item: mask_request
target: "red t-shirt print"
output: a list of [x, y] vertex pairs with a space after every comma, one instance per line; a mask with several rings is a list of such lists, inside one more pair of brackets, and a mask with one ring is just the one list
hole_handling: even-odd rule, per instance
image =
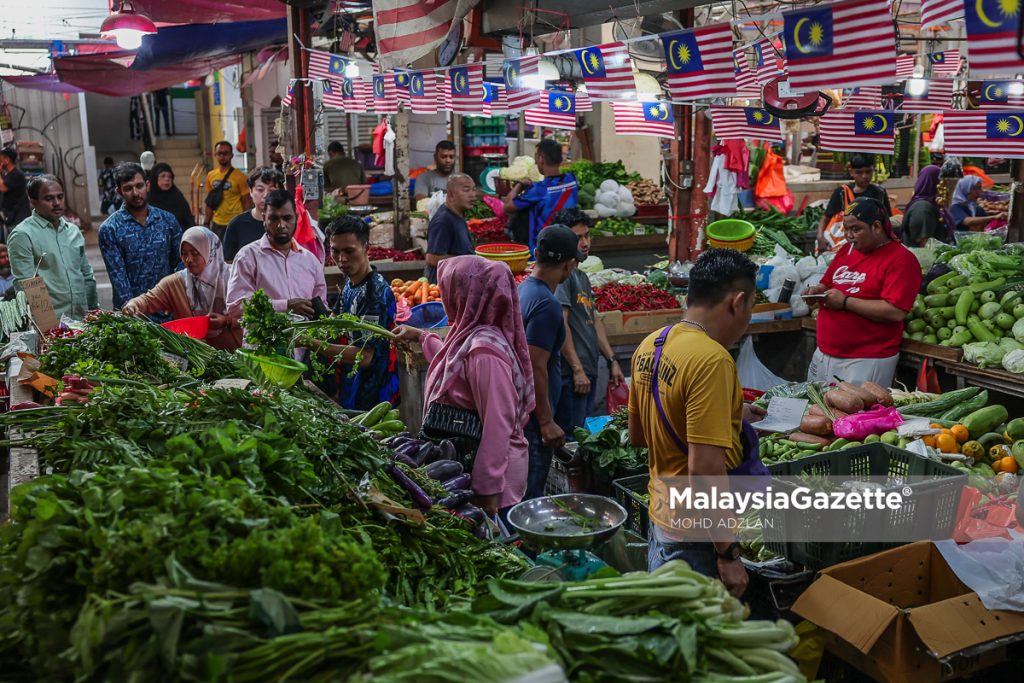
[[[823, 276], [822, 284], [837, 289], [852, 298], [884, 300], [902, 310], [909, 311], [920, 288], [922, 277], [920, 265], [915, 256], [903, 245], [893, 241], [867, 255], [846, 246], [842, 247]], [[905, 322], [885, 323], [874, 322], [847, 310], [822, 309], [819, 313], [817, 325], [817, 341], [819, 349], [827, 355], [840, 358], [887, 358], [899, 353]]]

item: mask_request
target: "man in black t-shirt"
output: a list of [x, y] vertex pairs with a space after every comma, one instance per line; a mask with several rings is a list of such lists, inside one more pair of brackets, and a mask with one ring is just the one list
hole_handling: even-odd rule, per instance
[[3, 177], [0, 181], [0, 192], [4, 193], [0, 206], [6, 228], [5, 235], [10, 233], [17, 225], [31, 215], [31, 210], [26, 190], [27, 184], [25, 176], [16, 166], [18, 155], [16, 150], [10, 148], [0, 149], [0, 173]]
[[285, 179], [283, 174], [273, 167], [263, 166], [257, 168], [248, 175], [247, 181], [254, 208], [233, 218], [227, 225], [223, 244], [225, 261], [229, 263], [233, 261], [236, 255], [241, 248], [262, 238], [265, 232], [263, 216], [266, 204], [266, 196], [271, 190], [284, 189]]
[[464, 215], [476, 200], [476, 188], [472, 179], [464, 174], [452, 174], [448, 180], [446, 202], [433, 216], [428, 227], [426, 262], [425, 275], [430, 283], [436, 283], [438, 262], [450, 257], [462, 255], [471, 255], [475, 253], [475, 247]]
[[847, 167], [849, 173], [854, 182], [847, 185], [840, 185], [834, 190], [818, 227], [817, 243], [821, 250], [829, 250], [837, 245], [826, 239], [827, 228], [838, 219], [836, 237], [841, 237], [843, 228], [842, 215], [846, 208], [854, 199], [863, 196], [877, 200], [882, 204], [888, 217], [892, 215], [887, 193], [884, 188], [871, 182], [874, 174], [875, 156], [871, 154], [854, 153], [851, 157]]

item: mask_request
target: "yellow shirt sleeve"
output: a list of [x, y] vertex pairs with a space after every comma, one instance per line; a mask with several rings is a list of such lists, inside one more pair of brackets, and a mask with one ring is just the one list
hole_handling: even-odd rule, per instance
[[735, 435], [735, 428], [732, 417], [733, 407], [736, 397], [736, 368], [730, 359], [721, 358], [704, 367], [700, 373], [694, 373], [686, 387], [686, 440], [689, 442], [721, 447], [728, 449], [733, 446]]

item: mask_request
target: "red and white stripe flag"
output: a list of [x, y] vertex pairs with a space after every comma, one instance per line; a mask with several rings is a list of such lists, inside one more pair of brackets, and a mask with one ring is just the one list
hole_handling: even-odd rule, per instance
[[595, 100], [619, 100], [635, 97], [635, 85], [632, 68], [632, 63], [626, 46], [622, 41], [578, 49], [573, 53], [581, 68], [582, 74], [590, 97]]
[[732, 32], [729, 24], [723, 23], [687, 31], [669, 33], [661, 35], [667, 67], [667, 90], [672, 98], [683, 101], [717, 97], [730, 97], [736, 94], [736, 86], [732, 53]]
[[940, 113], [952, 108], [953, 86], [952, 80], [946, 79], [910, 79], [903, 84], [903, 100], [899, 111], [907, 113]]
[[711, 106], [710, 110], [714, 134], [720, 140], [736, 139], [740, 140], [749, 138], [770, 141], [784, 141], [779, 120], [772, 114], [763, 109], [752, 107], [729, 107]]
[[525, 123], [529, 125], [570, 129], [576, 129], [575, 96], [571, 93], [560, 91], [541, 91], [539, 98], [538, 106], [526, 109], [524, 113]]
[[401, 104], [411, 105], [411, 100], [410, 85], [412, 72], [404, 69], [391, 71], [387, 73], [392, 76], [397, 100]]
[[375, 0], [372, 4], [378, 59], [385, 68], [407, 65], [433, 52], [436, 46], [443, 41], [448, 34], [454, 22], [460, 22], [479, 0]]
[[[372, 87], [366, 80], [361, 77], [354, 77], [347, 80], [349, 85], [342, 83], [343, 105], [343, 109], [348, 113], [365, 113], [369, 111]], [[347, 94], [349, 89], [351, 90], [351, 95]]]
[[819, 90], [841, 84], [845, 87], [892, 83], [896, 77], [896, 47], [895, 30], [886, 0], [845, 0], [834, 4], [783, 12], [784, 34], [790, 87], [799, 91]]
[[665, 102], [649, 101], [647, 102], [611, 102], [613, 113], [615, 133], [621, 135], [642, 135], [674, 138], [675, 134], [674, 116], [671, 104]]
[[336, 109], [344, 109], [344, 101], [341, 80], [318, 79], [319, 87], [322, 87], [322, 101], [324, 106]]
[[901, 54], [897, 56], [896, 63], [896, 77], [897, 79], [913, 77], [915, 66], [915, 57], [912, 55]]
[[1014, 80], [1009, 81], [991, 80], [984, 80], [978, 93], [978, 110], [1019, 110], [1024, 109], [1024, 81]]
[[526, 83], [531, 77], [535, 78], [539, 76], [540, 55], [532, 55], [516, 59], [507, 59], [503, 61], [502, 70], [507, 101], [507, 110], [512, 113], [534, 106], [538, 103], [540, 95], [538, 90], [527, 87]]
[[294, 99], [294, 91], [295, 81], [293, 80], [289, 82], [286, 94], [281, 100], [281, 106], [286, 107], [291, 107]]
[[932, 76], [937, 77], [953, 77], [959, 72], [961, 65], [961, 58], [959, 50], [946, 50], [944, 51], [927, 53], [927, 62], [930, 66]]
[[754, 73], [757, 83], [762, 86], [786, 74], [786, 62], [781, 50], [776, 48], [771, 38], [765, 38], [754, 42]]
[[482, 110], [483, 90], [483, 64], [473, 64], [463, 66], [453, 67], [448, 70], [448, 82], [451, 95], [451, 109], [454, 113], [474, 115], [480, 114]]
[[393, 114], [398, 112], [398, 101], [395, 89], [393, 75], [389, 72], [384, 74], [377, 74], [373, 76], [373, 111], [379, 114]]
[[737, 93], [738, 97], [757, 98], [761, 97], [761, 89], [756, 80], [748, 58], [747, 53], [745, 48], [738, 48], [733, 50], [734, 64], [734, 72], [737, 89]]
[[575, 111], [578, 113], [593, 112], [593, 103], [591, 98], [586, 90], [579, 90], [575, 92]]
[[345, 75], [345, 70], [348, 64], [349, 60], [341, 56], [323, 51], [310, 49], [306, 51], [308, 57], [307, 66], [307, 77], [313, 79], [327, 79], [336, 81]]
[[824, 149], [839, 151], [857, 151], [892, 154], [894, 147], [894, 130], [895, 118], [893, 112], [873, 111], [834, 111], [820, 117], [819, 126], [820, 145]]
[[1024, 61], [1018, 53], [1018, 41], [1017, 34], [1021, 11], [1020, 0], [965, 0], [964, 7], [965, 21], [967, 33], [968, 67], [971, 76], [1014, 74], [1024, 71]]
[[483, 102], [483, 115], [490, 117], [507, 115], [507, 99], [503, 85], [485, 82], [483, 84], [484, 91]]
[[920, 14], [921, 18], [921, 28], [926, 29], [940, 27], [952, 20], [964, 17], [964, 0], [921, 0]]
[[410, 74], [409, 90], [411, 112], [421, 114], [431, 114], [437, 112], [438, 104], [438, 97], [435, 73], [431, 71], [415, 71]]
[[848, 110], [856, 109], [867, 110], [876, 110], [882, 108], [882, 90], [881, 86], [864, 86], [846, 90], [846, 97], [843, 103], [842, 110]]
[[944, 113], [944, 151], [948, 154], [967, 156], [1014, 158], [1024, 158], [1024, 109], [1020, 110], [1002, 112], [978, 111], [948, 111]]

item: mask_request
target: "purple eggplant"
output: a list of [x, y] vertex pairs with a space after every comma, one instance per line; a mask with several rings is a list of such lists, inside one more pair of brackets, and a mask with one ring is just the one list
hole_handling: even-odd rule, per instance
[[454, 510], [454, 513], [470, 522], [474, 526], [480, 525], [484, 523], [486, 518], [486, 513], [480, 508], [471, 504], [467, 504]]
[[446, 481], [458, 476], [463, 473], [463, 468], [461, 464], [455, 461], [442, 459], [433, 462], [423, 468], [423, 473], [432, 479], [439, 481]]
[[409, 457], [402, 454], [396, 453], [394, 456], [394, 461], [400, 463], [412, 468], [415, 468], [415, 464], [413, 460]]
[[414, 461], [417, 463], [417, 467], [421, 467], [425, 464], [433, 460], [432, 456], [436, 448], [434, 444], [430, 442], [425, 442], [417, 451], [415, 455], [412, 456]]
[[457, 450], [452, 441], [446, 439], [439, 442], [440, 455], [439, 459], [444, 460], [455, 460], [457, 457]]
[[389, 463], [386, 467], [386, 470], [389, 474], [410, 496], [415, 505], [423, 509], [430, 508], [433, 502], [428, 494], [398, 466], [393, 463]]
[[421, 442], [414, 441], [410, 441], [394, 448], [393, 451], [396, 453], [407, 457], [414, 461], [416, 460], [416, 455], [422, 446]]
[[386, 446], [394, 448], [407, 442], [413, 440], [408, 432], [402, 432], [402, 433], [386, 438], [382, 443]]
[[452, 478], [444, 481], [443, 485], [446, 490], [450, 492], [470, 488], [472, 480], [472, 476], [468, 473], [464, 473]]
[[466, 490], [458, 490], [451, 493], [444, 498], [436, 502], [436, 506], [444, 508], [453, 509], [461, 507], [467, 504], [473, 498], [473, 492]]

